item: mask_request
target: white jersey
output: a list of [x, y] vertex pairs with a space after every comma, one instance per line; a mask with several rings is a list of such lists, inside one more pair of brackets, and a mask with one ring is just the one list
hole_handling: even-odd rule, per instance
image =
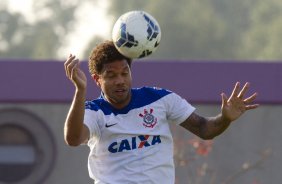
[[87, 145], [91, 148], [88, 160], [88, 168], [90, 177], [94, 179], [96, 184], [174, 184], [175, 177], [175, 173], [173, 157], [173, 141], [168, 123], [172, 123], [179, 124], [189, 117], [191, 113], [195, 110], [188, 102], [173, 92], [166, 90], [157, 88], [143, 87], [144, 88], [132, 89], [132, 97], [130, 103], [124, 108], [120, 110], [114, 109], [102, 96], [95, 100], [86, 102], [85, 111], [84, 122], [90, 130], [90, 138]]

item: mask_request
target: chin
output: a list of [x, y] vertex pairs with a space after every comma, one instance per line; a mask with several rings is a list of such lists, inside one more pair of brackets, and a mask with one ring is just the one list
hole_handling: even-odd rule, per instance
[[129, 103], [130, 99], [129, 101], [129, 95], [122, 95], [124, 96], [120, 96], [116, 97], [115, 102], [117, 104], [122, 104]]

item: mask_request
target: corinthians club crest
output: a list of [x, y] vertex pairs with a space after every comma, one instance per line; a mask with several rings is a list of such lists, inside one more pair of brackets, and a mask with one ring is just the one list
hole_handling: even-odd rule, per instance
[[153, 128], [157, 123], [157, 118], [155, 118], [153, 114], [151, 113], [153, 113], [153, 109], [150, 109], [149, 113], [146, 108], [145, 110], [144, 108], [144, 112], [143, 114], [141, 113], [138, 115], [143, 118], [143, 125], [147, 128]]

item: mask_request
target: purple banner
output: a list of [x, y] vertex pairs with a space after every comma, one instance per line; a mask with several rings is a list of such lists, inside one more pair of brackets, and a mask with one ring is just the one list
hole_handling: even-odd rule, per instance
[[[133, 87], [154, 86], [166, 88], [179, 94], [185, 98], [190, 102], [207, 104], [220, 103], [221, 99], [220, 95], [223, 91], [229, 96], [237, 80], [243, 85], [247, 81], [251, 83], [250, 94], [256, 91], [259, 95], [257, 100], [259, 103], [274, 104], [282, 104], [282, 63], [266, 62], [245, 62], [241, 61], [237, 62], [223, 61], [188, 61], [184, 62], [178, 61], [135, 61], [132, 66]], [[0, 102], [14, 103], [17, 102], [33, 102], [61, 103], [70, 102], [73, 96], [74, 88], [72, 84], [66, 77], [63, 62], [53, 61], [6, 61], [2, 60], [0, 63]], [[101, 92], [90, 77], [87, 67], [87, 62], [82, 62], [82, 68], [88, 77], [88, 84], [87, 99], [95, 99]]]

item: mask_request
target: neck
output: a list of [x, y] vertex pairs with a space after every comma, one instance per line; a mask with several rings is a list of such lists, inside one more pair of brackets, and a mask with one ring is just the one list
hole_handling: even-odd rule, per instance
[[103, 94], [104, 99], [109, 103], [116, 109], [122, 109], [128, 105], [130, 103], [132, 96], [131, 91], [128, 95], [129, 96], [125, 99], [126, 100], [120, 101], [113, 99], [109, 98], [105, 95]]

